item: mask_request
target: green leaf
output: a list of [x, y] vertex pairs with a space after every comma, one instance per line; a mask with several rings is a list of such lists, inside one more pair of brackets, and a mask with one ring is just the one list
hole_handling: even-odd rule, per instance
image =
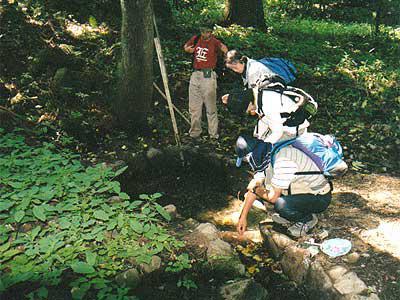
[[24, 210], [20, 210], [18, 211], [14, 214], [14, 218], [16, 222], [20, 222], [23, 218], [25, 216], [25, 212]]
[[71, 222], [66, 218], [64, 217], [59, 219], [59, 224], [61, 229], [67, 229], [71, 226]]
[[94, 266], [96, 263], [97, 254], [89, 251], [87, 251], [86, 254], [86, 261], [89, 265]]
[[31, 231], [30, 236], [31, 240], [33, 241], [37, 236], [41, 230], [41, 228], [42, 227], [38, 226], [36, 227]]
[[122, 192], [118, 194], [119, 197], [124, 200], [129, 200], [130, 198], [130, 196], [126, 193]]
[[128, 167], [129, 166], [126, 166], [116, 171], [115, 176], [116, 177], [122, 174]]
[[156, 199], [162, 197], [162, 194], [160, 193], [154, 193], [156, 194], [152, 194], [151, 198], [154, 199]]
[[98, 26], [96, 18], [94, 16], [90, 16], [89, 19], [89, 23], [91, 27], [97, 28]]
[[140, 194], [139, 197], [140, 199], [144, 200], [148, 200], [151, 198], [146, 194]]
[[71, 267], [75, 273], [84, 274], [90, 274], [95, 272], [95, 270], [92, 265], [91, 265], [87, 263], [81, 262], [76, 262], [72, 264], [71, 263]]
[[105, 221], [109, 220], [109, 215], [103, 210], [96, 210], [93, 215], [94, 217], [95, 218], [100, 220]]
[[39, 288], [37, 292], [37, 296], [38, 295], [40, 299], [47, 299], [48, 295], [48, 291], [47, 288], [42, 286], [42, 287]]
[[171, 217], [169, 213], [161, 206], [157, 203], [155, 203], [155, 207], [157, 211], [162, 217], [168, 221], [172, 220], [171, 219]]
[[43, 206], [34, 206], [33, 211], [33, 215], [38, 219], [43, 222], [46, 221], [46, 217], [45, 210]]
[[134, 230], [136, 233], [141, 234], [143, 231], [143, 225], [139, 222], [136, 220], [130, 220], [129, 224], [132, 230]]
[[4, 211], [7, 210], [14, 205], [14, 202], [10, 201], [1, 201], [0, 204], [0, 211]]

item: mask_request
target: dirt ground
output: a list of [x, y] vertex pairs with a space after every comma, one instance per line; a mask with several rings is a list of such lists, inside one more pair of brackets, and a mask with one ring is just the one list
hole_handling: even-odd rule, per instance
[[[344, 265], [355, 272], [368, 285], [370, 292], [376, 292], [381, 299], [393, 300], [400, 298], [400, 206], [400, 178], [384, 175], [366, 175], [350, 173], [336, 182], [332, 202], [328, 210], [319, 216], [319, 222], [313, 232], [317, 233], [326, 230], [329, 234], [329, 238], [344, 238], [352, 241], [352, 248], [348, 255], [331, 259], [325, 255], [325, 263], [329, 265], [338, 264]], [[230, 207], [220, 211], [208, 212], [202, 216], [222, 225], [233, 225], [240, 209], [241, 202], [233, 196]], [[249, 222], [250, 229], [256, 229], [256, 225], [266, 214], [259, 211], [248, 216], [254, 219]], [[272, 207], [268, 207], [267, 215], [272, 213]]]
[[[319, 215], [319, 222], [314, 231], [328, 230], [329, 238], [346, 238], [352, 242], [351, 259], [349, 255], [336, 258], [326, 257], [326, 264], [343, 264], [355, 272], [367, 285], [371, 292], [375, 292], [379, 295], [380, 299], [391, 300], [399, 299], [400, 287], [400, 178], [387, 175], [370, 174], [366, 175], [350, 172], [341, 179], [334, 182], [333, 200], [328, 210]], [[134, 176], [135, 180], [129, 180], [124, 184], [132, 195], [135, 191], [162, 192], [166, 195], [163, 198], [164, 204], [175, 204], [180, 214], [185, 218], [193, 218], [203, 222], [210, 221], [216, 224], [228, 236], [232, 236], [235, 230], [234, 221], [239, 215], [241, 202], [238, 198], [238, 192], [242, 191], [239, 196], [243, 201], [243, 192], [247, 184], [249, 177], [245, 168], [225, 167], [215, 159], [210, 159], [203, 155], [201, 150], [198, 155], [191, 155], [189, 165], [180, 168], [177, 164], [169, 165], [164, 169], [159, 168], [146, 176]], [[257, 240], [257, 227], [259, 220], [268, 217], [264, 212], [256, 214], [249, 223], [250, 235], [255, 235]], [[277, 275], [281, 272], [278, 267], [272, 263], [267, 269], [261, 270], [262, 276], [274, 271]], [[253, 267], [254, 277], [260, 276], [256, 269], [258, 265], [253, 260], [247, 266], [249, 271]], [[254, 255], [262, 255], [263, 251], [256, 247]], [[251, 252], [251, 249], [243, 248], [239, 251]], [[280, 281], [287, 289], [289, 283]], [[237, 243], [233, 242], [233, 246], [238, 250]], [[301, 299], [307, 299], [306, 295]]]

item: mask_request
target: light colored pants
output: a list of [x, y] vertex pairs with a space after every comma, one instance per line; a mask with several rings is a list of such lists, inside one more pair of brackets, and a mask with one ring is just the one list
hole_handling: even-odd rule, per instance
[[203, 71], [194, 71], [191, 76], [189, 87], [189, 110], [191, 117], [191, 127], [189, 132], [190, 136], [195, 138], [200, 136], [202, 131], [201, 124], [203, 103], [205, 105], [208, 123], [208, 132], [211, 138], [218, 138], [218, 119], [216, 101], [217, 77], [216, 73], [213, 71], [210, 78], [204, 78]]

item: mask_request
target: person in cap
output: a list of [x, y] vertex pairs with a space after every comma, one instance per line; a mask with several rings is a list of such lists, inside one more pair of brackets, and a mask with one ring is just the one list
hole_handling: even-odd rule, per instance
[[[263, 64], [257, 61], [241, 55], [237, 50], [231, 50], [226, 53], [225, 63], [226, 67], [241, 75], [245, 86], [253, 91], [253, 97], [246, 96], [243, 100], [247, 103], [243, 104], [247, 112], [258, 117], [258, 121], [254, 131], [254, 136], [268, 143], [274, 144], [280, 141], [291, 139], [306, 132], [307, 128], [310, 124], [306, 119], [295, 126], [287, 126], [287, 117], [282, 117], [282, 114], [289, 114], [299, 109], [294, 101], [287, 96], [273, 89], [263, 90], [263, 87], [269, 85], [273, 81], [277, 80], [279, 85], [279, 79], [270, 77], [270, 70]], [[235, 101], [235, 95], [225, 94], [222, 98], [223, 103], [229, 106], [229, 102]], [[259, 97], [259, 92], [262, 92], [261, 107], [258, 107], [258, 101], [253, 101]]]
[[297, 237], [305, 235], [317, 224], [318, 220], [316, 213], [320, 213], [326, 210], [331, 202], [331, 198], [332, 184], [321, 174], [312, 175], [300, 174], [303, 172], [315, 172], [320, 170], [313, 160], [300, 150], [289, 145], [283, 148], [274, 155], [274, 165], [271, 164], [271, 152], [273, 148], [271, 144], [249, 137], [243, 136], [239, 136], [236, 143], [236, 152], [238, 155], [237, 166], [240, 166], [242, 161], [248, 161], [254, 173], [253, 179], [248, 184], [243, 207], [237, 226], [237, 230], [239, 234], [243, 234], [247, 227], [247, 215], [255, 200], [260, 199], [273, 205], [275, 212], [272, 216], [273, 221], [288, 227], [288, 231], [292, 236]]
[[216, 66], [218, 57], [218, 52], [221, 51], [225, 54], [228, 50], [224, 44], [213, 36], [211, 27], [201, 27], [201, 35], [196, 35], [186, 42], [184, 46], [184, 51], [193, 54], [193, 71], [190, 78], [189, 89], [189, 110], [191, 118], [191, 124], [189, 132], [190, 137], [195, 138], [199, 138], [202, 132], [201, 123], [203, 103], [205, 105], [208, 123], [208, 132], [211, 139], [218, 139], [218, 119], [216, 101], [217, 76], [214, 70]]

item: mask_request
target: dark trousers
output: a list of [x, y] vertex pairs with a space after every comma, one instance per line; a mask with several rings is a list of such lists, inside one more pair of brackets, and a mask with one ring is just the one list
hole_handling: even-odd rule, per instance
[[295, 222], [302, 222], [304, 223], [310, 221], [312, 218], [312, 213], [320, 213], [326, 210], [330, 203], [332, 197], [331, 192], [324, 195], [302, 194], [282, 196], [278, 198], [274, 206], [275, 211], [282, 217], [290, 221]]

